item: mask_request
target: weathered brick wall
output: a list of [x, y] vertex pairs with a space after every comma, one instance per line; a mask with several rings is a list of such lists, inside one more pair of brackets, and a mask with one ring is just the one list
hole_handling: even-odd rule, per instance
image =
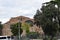
[[[20, 20], [18, 19], [22, 19], [21, 22], [24, 23], [26, 22], [24, 21], [30, 20], [34, 22], [34, 20], [27, 17], [21, 16], [17, 17], [14, 17], [9, 20], [9, 21], [4, 24], [3, 23], [3, 28], [2, 32], [3, 30], [3, 35], [8, 35], [8, 36], [12, 35], [10, 27], [11, 23], [12, 24], [18, 23]], [[30, 29], [28, 30], [33, 31], [39, 31], [41, 32], [42, 30], [41, 31], [40, 30], [35, 24], [34, 27], [30, 27]], [[25, 32], [24, 30], [23, 35]], [[43, 33], [44, 32], [42, 32], [42, 33]]]

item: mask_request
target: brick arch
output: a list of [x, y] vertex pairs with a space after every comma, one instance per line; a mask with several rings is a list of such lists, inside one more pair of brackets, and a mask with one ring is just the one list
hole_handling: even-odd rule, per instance
[[25, 23], [27, 23], [31, 25], [32, 27], [33, 25], [34, 24], [32, 20], [26, 20]]

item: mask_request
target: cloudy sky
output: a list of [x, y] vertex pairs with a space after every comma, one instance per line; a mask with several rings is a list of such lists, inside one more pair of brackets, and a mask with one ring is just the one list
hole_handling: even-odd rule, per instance
[[33, 18], [33, 17], [35, 14], [37, 9], [40, 9], [42, 5], [42, 3], [43, 3], [51, 0], [0, 0], [0, 21], [2, 21], [4, 23], [8, 21], [11, 17], [22, 16], [26, 16], [32, 18]]

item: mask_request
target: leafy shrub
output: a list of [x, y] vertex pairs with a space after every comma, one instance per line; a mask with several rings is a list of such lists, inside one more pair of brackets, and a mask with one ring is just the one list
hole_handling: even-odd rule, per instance
[[39, 36], [40, 35], [36, 32], [29, 32], [27, 35], [28, 38], [33, 39], [37, 39]]

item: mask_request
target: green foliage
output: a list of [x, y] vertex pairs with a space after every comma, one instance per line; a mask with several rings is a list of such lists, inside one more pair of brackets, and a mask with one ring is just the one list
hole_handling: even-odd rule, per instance
[[26, 30], [26, 33], [29, 33], [29, 29], [30, 25], [26, 23], [23, 23], [21, 28], [24, 30]]
[[58, 9], [60, 8], [54, 6], [57, 5], [58, 7], [57, 3], [54, 2], [56, 1], [49, 1], [51, 2], [47, 2], [46, 5], [43, 5], [40, 12], [38, 9], [35, 16], [34, 17], [34, 18], [36, 25], [41, 26], [45, 34], [45, 35], [52, 36], [52, 37], [55, 36], [58, 30], [60, 25], [59, 26], [60, 15], [60, 11]]
[[35, 23], [38, 27], [40, 24], [40, 19], [42, 16], [41, 12], [38, 10], [37, 11], [35, 16], [34, 17]]
[[21, 35], [23, 31], [21, 27], [20, 30], [20, 35]]
[[[60, 3], [60, 0], [54, 0], [56, 2]], [[53, 0], [52, 0], [52, 1], [53, 1]]]
[[33, 39], [37, 39], [39, 37], [39, 33], [35, 32], [29, 32], [27, 35], [28, 38]]
[[15, 37], [17, 34], [18, 36], [19, 28], [20, 25], [20, 34], [22, 34], [23, 30], [26, 30], [26, 33], [29, 33], [29, 29], [30, 25], [26, 23], [21, 23], [23, 24], [19, 23], [21, 24], [17, 23], [16, 24], [12, 24], [11, 27], [11, 31]]
[[0, 21], [0, 35], [1, 37], [2, 33], [3, 26]]
[[30, 24], [28, 25], [33, 26], [33, 21], [29, 20], [25, 21], [25, 23]]
[[11, 26], [11, 32], [12, 32], [14, 36], [18, 35], [18, 29], [17, 25], [19, 24], [14, 24], [12, 25]]
[[[18, 35], [19, 29], [19, 25], [18, 27], [19, 23], [15, 23], [17, 24], [12, 24], [11, 27], [11, 32], [12, 32], [14, 36]], [[20, 35], [23, 31], [20, 27]]]

